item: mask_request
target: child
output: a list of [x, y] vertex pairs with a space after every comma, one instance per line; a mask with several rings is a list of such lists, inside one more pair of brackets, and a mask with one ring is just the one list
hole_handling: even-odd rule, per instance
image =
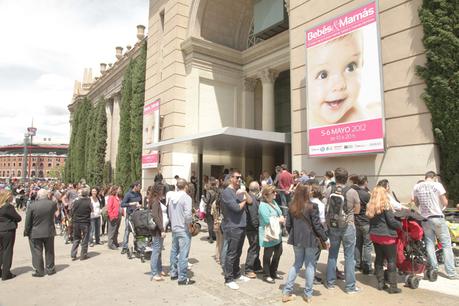
[[318, 46], [312, 48], [307, 51], [308, 65], [308, 87], [309, 127], [314, 127], [333, 124], [363, 120], [367, 118], [378, 116], [375, 111], [363, 110], [359, 104], [359, 96], [361, 84], [361, 74], [363, 66], [363, 40], [361, 31], [357, 30]]

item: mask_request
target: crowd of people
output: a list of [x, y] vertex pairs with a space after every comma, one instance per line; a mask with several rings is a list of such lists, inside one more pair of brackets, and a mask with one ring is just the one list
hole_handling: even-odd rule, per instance
[[[19, 211], [26, 209], [24, 235], [29, 238], [34, 272], [32, 276], [39, 277], [56, 273], [54, 261], [54, 238], [57, 227], [72, 245], [70, 253], [72, 260], [87, 260], [89, 247], [102, 244], [101, 236], [107, 234], [107, 247], [112, 250], [121, 249], [121, 254], [129, 253], [129, 238], [133, 231], [129, 223], [134, 212], [140, 209], [149, 210], [154, 227], [151, 233], [151, 280], [164, 281], [166, 276], [182, 285], [190, 285], [196, 282], [188, 277], [189, 257], [195, 216], [199, 216], [207, 225], [208, 243], [215, 243], [215, 262], [221, 266], [226, 286], [235, 290], [262, 272], [265, 283], [272, 284], [283, 280], [282, 301], [287, 302], [296, 299], [293, 290], [296, 278], [303, 266], [305, 270], [304, 301], [311, 302], [314, 284], [322, 282], [328, 290], [334, 290], [339, 279], [345, 280], [345, 291], [351, 295], [360, 291], [356, 281], [356, 271], [375, 275], [378, 289], [392, 294], [401, 292], [397, 285], [396, 242], [401, 223], [396, 216], [398, 211], [406, 209], [391, 191], [388, 180], [382, 179], [370, 190], [367, 177], [363, 175], [349, 175], [347, 170], [341, 167], [328, 172], [319, 180], [314, 172], [298, 171], [289, 172], [286, 165], [276, 166], [276, 174], [272, 176], [265, 170], [257, 180], [250, 172], [245, 178], [237, 169], [226, 170], [220, 178], [204, 177], [202, 196], [198, 201], [196, 179], [193, 173], [190, 182], [177, 176], [175, 186], [166, 184], [160, 172], [154, 179], [155, 183], [146, 189], [146, 196], [142, 197], [140, 182], [134, 182], [124, 195], [121, 187], [114, 185], [105, 188], [89, 187], [84, 180], [77, 184], [35, 183], [27, 187], [20, 184], [7, 186], [0, 190], [0, 272], [3, 281], [13, 278], [11, 268], [17, 223], [22, 221]], [[433, 269], [439, 270], [434, 246], [437, 240], [441, 241], [446, 273], [449, 279], [459, 279], [455, 267], [451, 241], [442, 211], [448, 204], [445, 190], [434, 172], [430, 171], [413, 187], [412, 198], [423, 218], [422, 224], [429, 266]], [[287, 243], [293, 247], [294, 259], [285, 280], [278, 270], [284, 247], [283, 236], [288, 236]], [[169, 276], [162, 265], [163, 244], [168, 228], [172, 233]], [[328, 250], [328, 256], [324, 280], [319, 277], [317, 263], [323, 250]], [[336, 268], [341, 244], [344, 251], [344, 273]], [[241, 268], [241, 257], [246, 237], [248, 244], [244, 272]], [[124, 217], [125, 227], [122, 243], [118, 242], [118, 231]], [[372, 261], [373, 248], [376, 257]], [[197, 209], [195, 202], [200, 202]]]

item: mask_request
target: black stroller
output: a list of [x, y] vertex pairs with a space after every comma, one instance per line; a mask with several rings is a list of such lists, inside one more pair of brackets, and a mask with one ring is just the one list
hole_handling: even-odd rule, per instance
[[130, 215], [128, 221], [131, 232], [132, 231], [134, 238], [134, 244], [133, 248], [131, 247], [127, 253], [127, 257], [131, 259], [135, 257], [140, 258], [141, 262], [145, 262], [145, 260], [149, 260], [151, 256], [152, 248], [152, 219], [150, 210], [137, 209]]

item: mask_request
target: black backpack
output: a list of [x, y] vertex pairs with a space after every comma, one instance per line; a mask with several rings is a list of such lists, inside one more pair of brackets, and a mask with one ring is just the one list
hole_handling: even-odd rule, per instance
[[346, 217], [348, 213], [347, 210], [347, 205], [346, 194], [350, 187], [345, 187], [343, 188], [339, 186], [332, 186], [330, 195], [327, 202], [326, 214], [326, 218], [329, 228], [342, 229], [346, 227]]

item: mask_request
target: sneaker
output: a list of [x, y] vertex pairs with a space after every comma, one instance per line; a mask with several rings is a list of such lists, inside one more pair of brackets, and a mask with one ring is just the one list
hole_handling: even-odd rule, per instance
[[294, 294], [289, 294], [291, 295], [283, 295], [282, 298], [282, 302], [285, 303], [290, 301], [294, 301], [296, 297]]
[[256, 274], [253, 272], [247, 272], [246, 275], [248, 278], [252, 279], [256, 278]]
[[125, 254], [129, 251], [128, 250], [127, 248], [123, 248], [121, 251], [121, 254]]
[[309, 304], [310, 303], [312, 303], [312, 297], [308, 297], [304, 296], [302, 297], [303, 299], [303, 301]]
[[190, 270], [192, 267], [194, 265], [188, 262], [188, 264], [187, 268]]
[[237, 290], [239, 289], [239, 285], [237, 284], [233, 281], [232, 282], [226, 283], [226, 286], [230, 288], [230, 289]]
[[163, 271], [159, 274], [164, 277], [168, 276], [168, 274]]
[[94, 247], [95, 244], [94, 243], [90, 243], [90, 247]]
[[195, 283], [195, 281], [188, 278], [187, 279], [180, 281], [178, 281], [178, 285], [191, 285]]
[[164, 278], [162, 276], [154, 275], [156, 276], [152, 277], [153, 280], [158, 281], [164, 281]]
[[344, 280], [345, 278], [345, 276], [343, 272], [338, 270], [336, 272], [336, 276], [338, 280]]
[[459, 276], [457, 273], [456, 275], [450, 276], [448, 276], [448, 279], [453, 280], [459, 280]]
[[274, 277], [274, 279], [281, 280], [284, 278], [280, 275], [276, 273]]
[[247, 277], [243, 275], [240, 276], [240, 277], [235, 280], [238, 282], [248, 282], [250, 279]]
[[169, 278], [173, 281], [178, 279], [178, 276], [172, 276]]
[[274, 279], [270, 277], [264, 277], [263, 280], [268, 283], [273, 284], [275, 283]]
[[336, 289], [335, 285], [327, 285], [329, 284], [325, 285], [325, 287], [329, 290], [335, 290]]
[[359, 287], [355, 287], [355, 288], [351, 290], [347, 290], [346, 293], [349, 294], [355, 294], [361, 292], [361, 289]]

